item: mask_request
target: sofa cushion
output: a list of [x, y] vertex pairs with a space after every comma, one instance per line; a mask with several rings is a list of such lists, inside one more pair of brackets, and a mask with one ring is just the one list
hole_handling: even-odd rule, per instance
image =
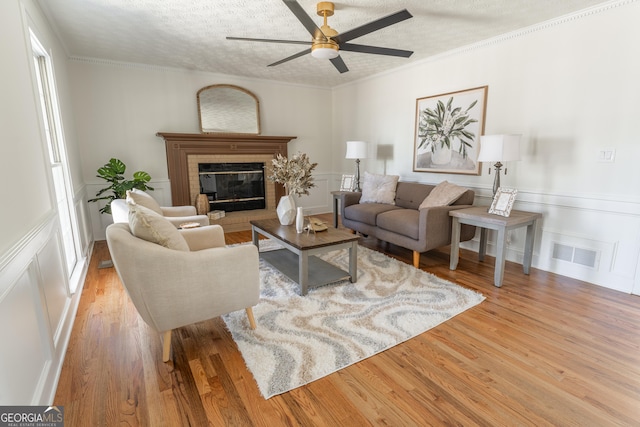
[[401, 182], [398, 182], [396, 193], [395, 204], [401, 207], [411, 209], [418, 209], [420, 205], [435, 186], [433, 185], [405, 181]]
[[429, 194], [420, 205], [418, 209], [441, 206], [448, 206], [460, 198], [467, 190], [467, 189], [446, 181], [443, 181], [436, 186]]
[[399, 209], [396, 210], [384, 212], [378, 215], [376, 221], [377, 228], [409, 237], [416, 240], [419, 240], [419, 211], [414, 209]]
[[171, 249], [183, 251], [190, 251], [188, 244], [184, 238], [173, 224], [163, 217], [152, 210], [140, 205], [133, 203], [129, 203], [129, 224], [132, 234], [139, 238]]
[[392, 210], [398, 210], [402, 208], [390, 204], [374, 203], [365, 203], [361, 204], [357, 204], [348, 206], [344, 208], [344, 217], [349, 220], [360, 222], [374, 226], [376, 225], [376, 219], [379, 214]]
[[383, 175], [371, 174], [365, 171], [361, 198], [359, 203], [380, 203], [394, 205], [395, 203], [396, 189], [399, 178], [397, 175]]
[[163, 215], [162, 209], [155, 199], [151, 196], [143, 191], [134, 189], [135, 190], [128, 190], [126, 193], [127, 197], [127, 201], [132, 201], [136, 204], [147, 208], [155, 212], [160, 215]]

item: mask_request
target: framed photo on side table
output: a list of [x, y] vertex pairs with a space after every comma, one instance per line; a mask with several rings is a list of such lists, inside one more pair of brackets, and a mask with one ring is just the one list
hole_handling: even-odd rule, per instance
[[342, 175], [342, 177], [340, 191], [349, 191], [349, 192], [353, 191], [353, 190], [355, 183], [355, 175]]
[[493, 214], [500, 215], [505, 217], [509, 217], [511, 211], [517, 194], [517, 190], [515, 189], [504, 188], [500, 187], [497, 191], [490, 207], [488, 213]]

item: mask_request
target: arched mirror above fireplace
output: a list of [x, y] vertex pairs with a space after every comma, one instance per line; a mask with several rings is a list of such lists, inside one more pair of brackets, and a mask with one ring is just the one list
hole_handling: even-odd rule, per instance
[[227, 84], [217, 84], [202, 88], [197, 93], [197, 100], [201, 133], [217, 133], [260, 134], [259, 102], [257, 97], [251, 92], [241, 87]]

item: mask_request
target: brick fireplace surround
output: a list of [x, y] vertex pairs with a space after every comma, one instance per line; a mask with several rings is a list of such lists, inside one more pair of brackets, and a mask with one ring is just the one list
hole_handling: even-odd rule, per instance
[[[200, 190], [198, 171], [198, 163], [231, 162], [262, 162], [269, 166], [271, 160], [278, 154], [287, 156], [287, 143], [297, 137], [291, 136], [269, 136], [238, 134], [201, 134], [167, 133], [159, 132], [155, 134], [165, 140], [168, 170], [168, 176], [170, 181], [172, 202], [174, 206], [195, 204], [195, 199]], [[266, 209], [234, 212], [230, 212], [223, 218], [210, 222], [222, 225], [226, 231], [234, 231], [250, 229], [250, 219], [257, 219], [275, 217], [276, 202], [285, 193], [282, 185], [267, 182], [265, 183], [266, 195]]]

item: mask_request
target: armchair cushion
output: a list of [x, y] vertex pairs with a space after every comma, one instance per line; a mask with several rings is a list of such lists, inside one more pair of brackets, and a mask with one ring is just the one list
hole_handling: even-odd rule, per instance
[[127, 201], [131, 200], [138, 205], [143, 206], [153, 211], [159, 215], [163, 215], [162, 209], [158, 203], [153, 197], [148, 194], [144, 192], [139, 190], [133, 189], [126, 192], [127, 197]]
[[436, 186], [427, 196], [420, 205], [419, 209], [442, 206], [447, 206], [459, 199], [467, 190], [467, 189], [446, 181], [443, 181]]
[[152, 210], [140, 205], [133, 203], [128, 203], [129, 207], [129, 225], [133, 235], [141, 239], [158, 244], [167, 248], [182, 251], [189, 251], [190, 249], [185, 239], [180, 233], [176, 227], [166, 219], [156, 213]]

